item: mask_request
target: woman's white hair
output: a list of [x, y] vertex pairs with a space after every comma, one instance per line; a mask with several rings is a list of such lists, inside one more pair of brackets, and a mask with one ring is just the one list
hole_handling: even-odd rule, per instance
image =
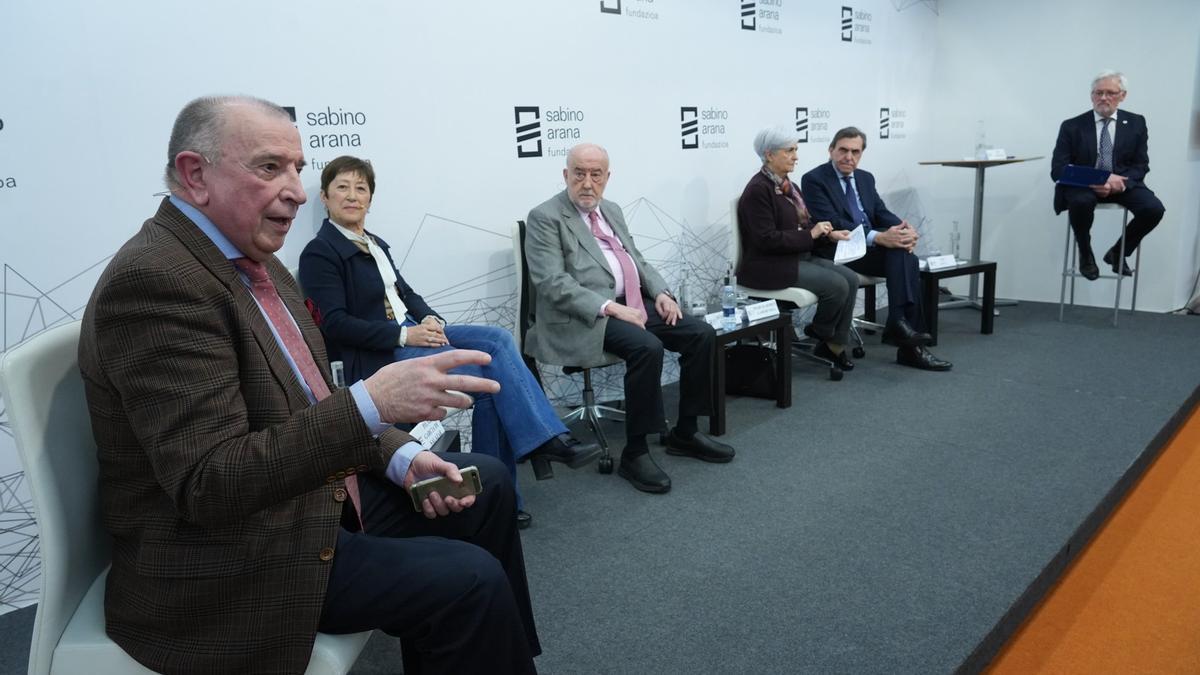
[[1111, 70], [1104, 70], [1095, 76], [1091, 83], [1091, 89], [1094, 90], [1097, 84], [1103, 80], [1110, 79], [1114, 79], [1118, 80], [1120, 90], [1123, 92], [1127, 91], [1127, 80], [1125, 75], [1119, 71]]
[[767, 160], [767, 154], [790, 146], [798, 142], [798, 132], [786, 126], [778, 126], [764, 129], [757, 134], [754, 140], [754, 149], [756, 153], [765, 164]]

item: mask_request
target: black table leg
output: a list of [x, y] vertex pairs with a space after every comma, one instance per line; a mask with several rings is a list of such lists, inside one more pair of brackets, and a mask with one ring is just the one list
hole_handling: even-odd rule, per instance
[[927, 325], [926, 327], [927, 331], [932, 337], [932, 346], [937, 344], [938, 331], [939, 287], [937, 278], [931, 275], [923, 278], [924, 304], [924, 311]]
[[775, 329], [776, 354], [777, 408], [787, 408], [791, 406], [792, 392], [791, 348], [791, 341], [793, 330], [790, 322]]
[[993, 330], [995, 299], [996, 271], [996, 266], [994, 265], [984, 272], [984, 279], [983, 300], [981, 314], [981, 334], [992, 334]]
[[726, 366], [725, 341], [718, 339], [714, 351], [714, 379], [712, 395], [712, 413], [709, 419], [709, 434], [716, 436], [724, 435], [726, 428]]

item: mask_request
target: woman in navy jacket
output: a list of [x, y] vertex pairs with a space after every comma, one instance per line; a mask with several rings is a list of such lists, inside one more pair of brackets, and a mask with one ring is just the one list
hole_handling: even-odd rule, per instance
[[[539, 479], [552, 476], [548, 462], [557, 461], [576, 469], [598, 457], [599, 449], [595, 444], [584, 445], [568, 433], [518, 352], [510, 332], [496, 327], [447, 324], [406, 282], [395, 267], [386, 242], [365, 230], [365, 219], [375, 188], [375, 175], [370, 163], [345, 155], [330, 162], [322, 172], [320, 196], [329, 214], [315, 238], [307, 244], [300, 258], [300, 281], [311, 311], [324, 336], [330, 360], [342, 360], [347, 383], [363, 379], [395, 360], [417, 358], [456, 348], [482, 350], [492, 355], [490, 365], [461, 367], [453, 371], [498, 380], [502, 388], [497, 394], [477, 396], [472, 409], [472, 450], [499, 457], [509, 468], [515, 480], [515, 460], [528, 456]], [[530, 521], [518, 492], [518, 523], [524, 528]]]

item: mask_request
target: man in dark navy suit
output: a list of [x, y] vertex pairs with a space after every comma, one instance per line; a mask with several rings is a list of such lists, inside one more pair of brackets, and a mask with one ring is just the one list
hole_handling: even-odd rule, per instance
[[[1070, 225], [1075, 233], [1080, 253], [1079, 272], [1091, 281], [1099, 277], [1099, 272], [1090, 244], [1090, 231], [1096, 204], [1100, 202], [1118, 203], [1130, 210], [1133, 216], [1125, 231], [1125, 257], [1135, 250], [1144, 236], [1159, 223], [1165, 211], [1162, 203], [1143, 182], [1148, 171], [1147, 128], [1144, 116], [1117, 109], [1126, 96], [1126, 77], [1117, 71], [1104, 71], [1094, 78], [1091, 88], [1092, 110], [1062, 122], [1052, 158], [1051, 176], [1057, 182], [1067, 164], [1093, 166], [1112, 173], [1104, 184], [1087, 187], [1056, 185], [1054, 201], [1055, 213], [1068, 210]], [[1120, 254], [1120, 238], [1102, 257], [1114, 272], [1130, 276], [1132, 272]]]
[[[846, 265], [860, 274], [885, 277], [888, 294], [888, 317], [882, 341], [898, 347], [897, 363], [926, 370], [943, 371], [951, 369], [952, 364], [933, 355], [927, 347], [933, 340], [925, 330], [921, 304], [921, 285], [918, 260], [913, 253], [918, 237], [916, 229], [888, 210], [876, 189], [873, 174], [856, 169], [866, 145], [866, 135], [855, 126], [838, 130], [829, 146], [830, 162], [822, 164], [804, 174], [801, 181], [801, 191], [812, 221], [829, 221], [835, 229], [845, 230], [864, 229], [868, 246], [866, 256]], [[814, 247], [813, 254], [833, 259], [837, 244], [829, 241]]]

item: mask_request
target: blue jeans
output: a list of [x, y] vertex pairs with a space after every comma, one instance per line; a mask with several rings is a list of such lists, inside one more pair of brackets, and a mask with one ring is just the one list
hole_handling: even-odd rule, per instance
[[[544, 393], [520, 356], [511, 334], [506, 330], [490, 326], [468, 325], [446, 325], [445, 332], [450, 345], [432, 348], [408, 346], [395, 348], [394, 357], [396, 361], [427, 356], [457, 348], [482, 351], [491, 355], [492, 362], [485, 366], [469, 365], [456, 368], [450, 372], [490, 378], [500, 383], [501, 389], [497, 394], [475, 394], [472, 424], [472, 451], [494, 456], [503, 461], [516, 483], [516, 461], [555, 436], [568, 431], [546, 398]], [[517, 490], [517, 509], [523, 508], [523, 498]]]

